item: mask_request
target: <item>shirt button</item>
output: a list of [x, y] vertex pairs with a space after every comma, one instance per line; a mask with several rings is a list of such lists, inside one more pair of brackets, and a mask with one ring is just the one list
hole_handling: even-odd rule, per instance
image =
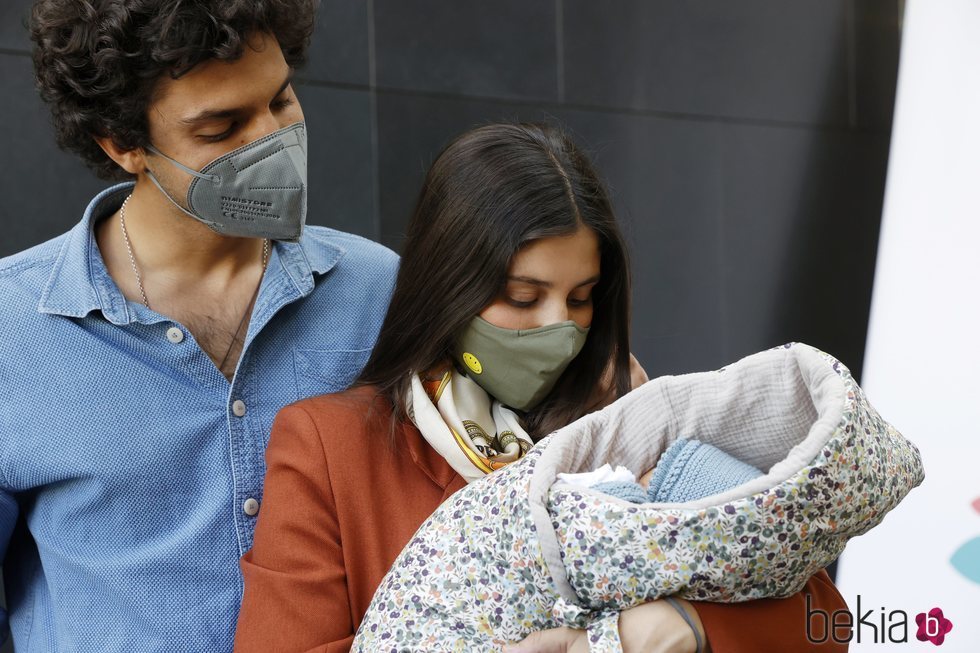
[[256, 499], [252, 498], [248, 498], [243, 505], [243, 510], [246, 515], [251, 516], [255, 516], [259, 511], [260, 504]]
[[232, 407], [233, 414], [238, 417], [242, 417], [247, 413], [246, 404], [241, 400], [237, 400], [233, 402]]
[[172, 327], [167, 330], [166, 335], [168, 340], [172, 343], [176, 344], [181, 343], [184, 338], [184, 334], [182, 330], [176, 327]]

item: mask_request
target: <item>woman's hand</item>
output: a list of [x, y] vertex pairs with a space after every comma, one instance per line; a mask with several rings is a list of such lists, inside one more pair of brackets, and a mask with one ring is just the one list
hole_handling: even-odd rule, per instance
[[[692, 629], [675, 608], [665, 601], [657, 600], [622, 611], [619, 620], [619, 631], [624, 653], [695, 653], [697, 649], [697, 640]], [[589, 649], [586, 631], [567, 628], [557, 628], [533, 633], [516, 645], [505, 647], [504, 653], [588, 653]], [[703, 643], [702, 653], [709, 653], [702, 625], [693, 606], [685, 600], [674, 599], [687, 613], [698, 632], [698, 636]]]
[[563, 627], [533, 633], [519, 643], [504, 647], [504, 653], [589, 653], [589, 645], [586, 631]]
[[[664, 600], [658, 600], [639, 605], [620, 613], [619, 630], [624, 653], [696, 653], [698, 640], [703, 643], [700, 653], [708, 653], [704, 629], [694, 607], [687, 601], [680, 599], [671, 599], [683, 609], [690, 619], [690, 625], [679, 613], [677, 609]], [[692, 627], [698, 631], [696, 636]]]

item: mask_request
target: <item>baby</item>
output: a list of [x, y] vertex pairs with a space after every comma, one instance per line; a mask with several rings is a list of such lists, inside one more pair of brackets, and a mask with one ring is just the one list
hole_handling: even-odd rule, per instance
[[[653, 379], [599, 412], [592, 413], [538, 442], [523, 458], [463, 488], [442, 504], [409, 541], [378, 589], [354, 640], [352, 651], [494, 651], [535, 631], [561, 626], [587, 628], [592, 652], [619, 652], [618, 612], [659, 597], [729, 602], [796, 594], [812, 575], [838, 557], [848, 539], [873, 528], [924, 477], [918, 450], [877, 414], [842, 363], [806, 345], [795, 344], [756, 354], [719, 371]], [[631, 467], [624, 477], [597, 465], [615, 460]], [[677, 439], [677, 433], [698, 433], [698, 440]], [[642, 477], [640, 484], [632, 484], [634, 472]]]

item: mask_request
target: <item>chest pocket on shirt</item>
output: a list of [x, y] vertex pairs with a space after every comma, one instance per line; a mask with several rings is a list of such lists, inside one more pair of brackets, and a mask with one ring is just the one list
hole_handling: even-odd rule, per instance
[[371, 349], [353, 350], [322, 350], [296, 349], [294, 355], [298, 398], [303, 398], [342, 391], [348, 388], [358, 376], [370, 356]]

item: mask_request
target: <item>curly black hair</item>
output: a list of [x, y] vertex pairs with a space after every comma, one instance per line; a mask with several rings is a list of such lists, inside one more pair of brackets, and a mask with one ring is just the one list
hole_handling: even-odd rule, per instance
[[234, 60], [241, 56], [249, 33], [268, 33], [276, 36], [287, 63], [296, 68], [304, 63], [319, 0], [36, 0], [31, 17], [31, 37], [34, 43], [33, 59], [37, 89], [51, 110], [59, 147], [77, 153], [102, 179], [119, 180], [132, 176], [111, 160], [96, 143], [94, 137], [110, 137], [123, 150], [149, 146], [147, 112], [156, 82], [164, 73], [176, 79], [207, 59]]

